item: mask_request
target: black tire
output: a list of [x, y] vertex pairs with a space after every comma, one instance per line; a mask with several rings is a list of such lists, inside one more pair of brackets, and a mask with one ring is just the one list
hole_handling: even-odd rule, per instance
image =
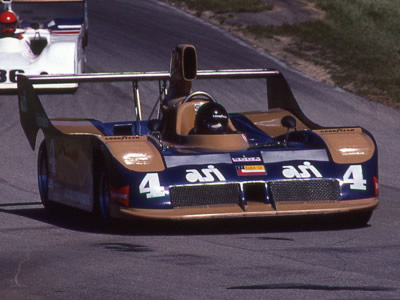
[[328, 225], [337, 226], [341, 228], [362, 228], [368, 226], [368, 223], [372, 215], [373, 211], [371, 210], [366, 210], [364, 211], [350, 212], [342, 214], [332, 215], [332, 216], [328, 218], [324, 218]]
[[108, 220], [110, 217], [110, 196], [108, 178], [106, 172], [104, 168], [102, 168], [97, 179], [96, 187], [97, 187], [96, 195], [99, 213], [102, 218]]
[[37, 168], [38, 180], [39, 192], [42, 204], [46, 209], [51, 210], [55, 209], [56, 204], [48, 199], [48, 177], [49, 171], [47, 151], [45, 140], [41, 143], [38, 154]]
[[348, 217], [347, 221], [347, 225], [348, 225], [351, 227], [364, 227], [368, 226], [368, 223], [372, 215], [372, 210], [367, 210], [369, 211], [362, 211], [354, 213], [353, 213]]

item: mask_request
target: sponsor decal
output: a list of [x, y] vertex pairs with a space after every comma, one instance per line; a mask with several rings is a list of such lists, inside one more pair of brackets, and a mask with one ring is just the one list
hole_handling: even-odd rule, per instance
[[298, 165], [297, 167], [289, 165], [290, 166], [283, 166], [282, 175], [286, 178], [306, 178], [315, 177], [319, 178], [322, 177], [321, 173], [309, 162], [307, 161], [302, 164], [304, 165]]
[[152, 156], [146, 153], [136, 153], [132, 152], [134, 153], [128, 153], [122, 156], [123, 160], [126, 165], [148, 165], [151, 160]]
[[323, 134], [343, 134], [354, 133], [355, 131], [355, 129], [353, 128], [337, 128], [333, 129], [329, 129], [321, 130], [320, 133]]
[[133, 141], [138, 140], [141, 138], [138, 136], [113, 136], [111, 137], [105, 137], [105, 139], [107, 142], [110, 141]]
[[225, 177], [222, 174], [219, 170], [212, 165], [210, 165], [206, 168], [202, 169], [199, 171], [196, 169], [192, 169], [186, 170], [186, 179], [187, 181], [192, 183], [199, 182], [214, 182], [215, 180], [222, 181], [226, 181]]
[[117, 202], [127, 207], [129, 206], [129, 186], [125, 186], [120, 188], [115, 188], [110, 185], [109, 187], [110, 197], [110, 203]]
[[236, 163], [251, 162], [262, 162], [261, 157], [232, 157], [232, 161]]
[[266, 175], [267, 173], [264, 166], [262, 165], [244, 165], [240, 166], [236, 166], [238, 175], [242, 176], [253, 175]]

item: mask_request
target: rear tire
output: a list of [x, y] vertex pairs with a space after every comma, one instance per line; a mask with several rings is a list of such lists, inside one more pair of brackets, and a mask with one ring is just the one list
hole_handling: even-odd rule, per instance
[[48, 199], [48, 173], [49, 175], [48, 161], [47, 150], [45, 140], [41, 143], [39, 150], [37, 164], [38, 180], [39, 192], [42, 204], [46, 209], [50, 210], [55, 208], [55, 203], [54, 203]]
[[104, 169], [102, 169], [98, 178], [97, 186], [98, 204], [99, 209], [101, 217], [104, 219], [109, 219], [110, 217], [110, 198], [109, 187], [108, 178]]

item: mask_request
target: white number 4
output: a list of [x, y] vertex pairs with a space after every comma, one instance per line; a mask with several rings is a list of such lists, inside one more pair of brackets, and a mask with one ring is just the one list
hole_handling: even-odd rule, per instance
[[350, 184], [350, 188], [356, 190], [366, 190], [366, 182], [367, 182], [363, 177], [362, 165], [351, 165], [347, 170], [344, 175], [343, 178], [343, 183], [346, 184]]
[[142, 194], [146, 194], [146, 198], [150, 198], [161, 197], [165, 196], [165, 191], [164, 187], [160, 185], [160, 183], [159, 178], [157, 173], [148, 173], [143, 179], [139, 186], [139, 192]]

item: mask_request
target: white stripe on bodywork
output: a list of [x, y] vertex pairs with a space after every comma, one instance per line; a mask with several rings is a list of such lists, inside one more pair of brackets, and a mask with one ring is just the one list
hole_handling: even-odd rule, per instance
[[230, 154], [207, 154], [205, 155], [195, 155], [173, 156], [166, 156], [164, 157], [166, 164], [168, 168], [173, 167], [187, 165], [198, 165], [213, 164], [226, 163], [230, 164], [232, 163]]
[[63, 29], [80, 29], [81, 27], [81, 25], [58, 25], [58, 28]]
[[305, 150], [273, 151], [261, 151], [262, 158], [264, 163], [272, 163], [288, 161], [296, 160], [319, 161], [329, 161], [329, 159], [326, 150], [322, 149], [316, 149], [312, 150]]

